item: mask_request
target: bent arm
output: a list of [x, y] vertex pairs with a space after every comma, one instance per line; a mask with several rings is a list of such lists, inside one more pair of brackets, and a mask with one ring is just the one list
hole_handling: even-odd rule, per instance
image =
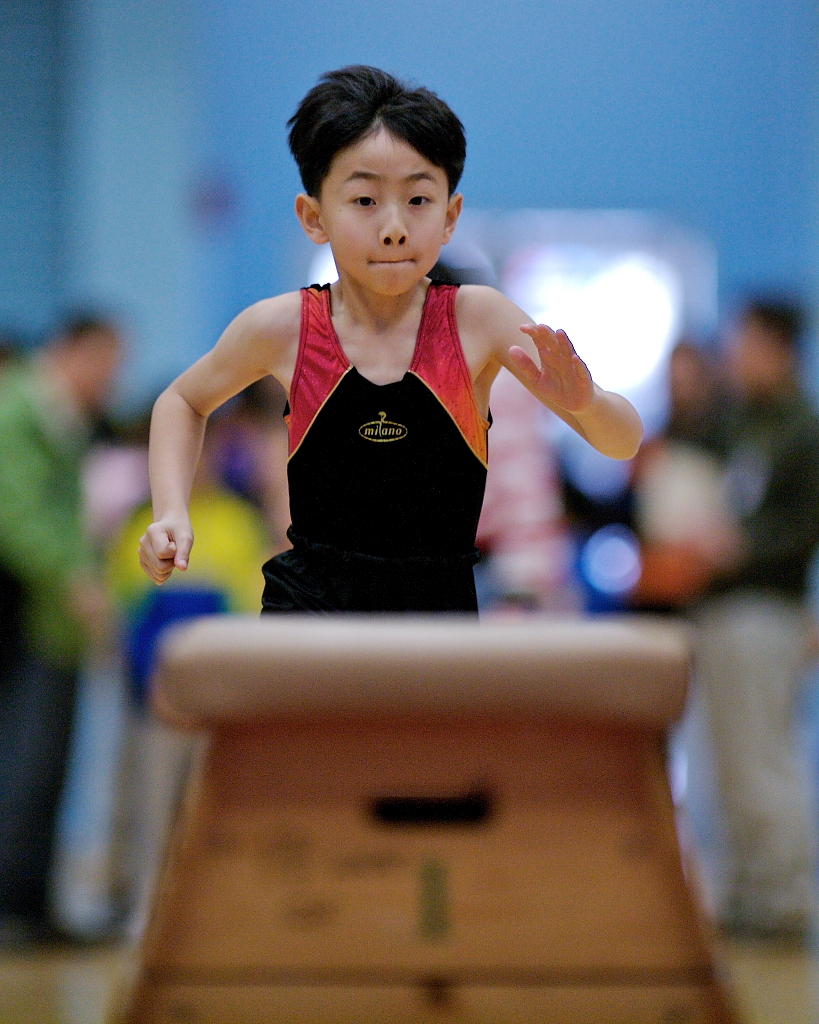
[[193, 541], [193, 534], [188, 511], [190, 496], [210, 414], [230, 398], [266, 374], [274, 375], [286, 388], [289, 384], [298, 332], [299, 298], [291, 294], [259, 303], [240, 314], [228, 327], [213, 349], [177, 378], [158, 398], [153, 409], [149, 449], [149, 468], [154, 520], [140, 541], [139, 558], [143, 569], [157, 583], [164, 583], [175, 569], [186, 569]]
[[207, 418], [194, 409], [173, 384], [157, 398], [152, 414], [149, 450], [149, 471], [153, 510], [153, 520], [140, 540], [140, 564], [155, 583], [164, 583], [175, 569], [186, 570], [194, 538], [188, 511], [191, 490], [203, 443]]
[[149, 470], [154, 518], [159, 519], [187, 509], [196, 468], [201, 453], [207, 418], [194, 410], [183, 395], [172, 385], [156, 399], [151, 422], [151, 437], [149, 449]]
[[466, 319], [472, 330], [485, 339], [487, 361], [481, 374], [491, 381], [501, 366], [506, 367], [537, 399], [562, 419], [602, 454], [617, 459], [630, 459], [636, 454], [643, 437], [643, 427], [638, 412], [624, 396], [604, 389], [595, 383], [584, 361], [579, 357], [565, 332], [537, 324], [513, 303], [494, 289], [475, 287], [465, 297], [469, 311]]

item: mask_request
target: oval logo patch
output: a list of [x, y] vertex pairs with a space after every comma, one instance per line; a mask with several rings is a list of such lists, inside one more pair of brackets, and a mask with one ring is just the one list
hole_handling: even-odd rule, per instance
[[382, 411], [378, 413], [378, 420], [369, 421], [359, 428], [359, 435], [366, 440], [378, 443], [383, 443], [396, 441], [406, 438], [408, 434], [408, 429], [405, 425], [395, 422], [386, 419], [386, 412]]

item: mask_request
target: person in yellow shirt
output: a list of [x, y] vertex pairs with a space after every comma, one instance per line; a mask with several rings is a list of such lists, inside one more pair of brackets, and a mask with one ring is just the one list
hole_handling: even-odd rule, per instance
[[144, 924], [144, 914], [179, 789], [188, 770], [197, 737], [173, 732], [147, 711], [151, 677], [162, 632], [171, 624], [197, 615], [216, 613], [258, 614], [263, 582], [259, 567], [273, 547], [264, 515], [252, 502], [228, 489], [212, 473], [208, 458], [202, 458], [190, 505], [195, 511], [198, 537], [203, 541], [202, 556], [186, 575], [179, 574], [163, 588], [156, 588], [141, 570], [133, 554], [152, 516], [149, 504], [139, 508], [124, 523], [108, 554], [108, 579], [122, 612], [124, 669], [134, 699], [128, 739], [129, 751], [122, 778], [122, 803], [128, 827], [122, 850], [124, 880], [131, 893], [133, 931], [139, 932]]
[[150, 584], [132, 556], [150, 519], [149, 505], [139, 508], [126, 522], [110, 554], [110, 583], [124, 611], [128, 674], [142, 697], [154, 664], [154, 647], [159, 636], [168, 625], [193, 615], [223, 612], [256, 613], [260, 603], [263, 582], [259, 568], [259, 556], [267, 557], [271, 543], [262, 515], [252, 504], [214, 481], [198, 485], [191, 498], [191, 508], [197, 509], [197, 533], [209, 548], [191, 572], [174, 580], [171, 586], [160, 590]]
[[156, 643], [163, 630], [173, 622], [196, 615], [215, 613], [258, 613], [263, 583], [258, 560], [270, 556], [271, 540], [262, 513], [249, 501], [228, 489], [214, 477], [207, 459], [203, 458], [191, 500], [197, 516], [197, 534], [207, 549], [188, 574], [175, 578], [167, 588], [155, 588], [146, 577], [132, 555], [152, 518], [149, 504], [135, 511], [124, 524], [109, 553], [109, 583], [122, 609], [125, 631], [126, 669], [138, 701], [143, 700], [153, 666]]

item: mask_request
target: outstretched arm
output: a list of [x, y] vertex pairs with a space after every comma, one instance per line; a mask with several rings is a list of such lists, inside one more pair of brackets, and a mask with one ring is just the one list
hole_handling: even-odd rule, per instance
[[535, 351], [521, 345], [512, 345], [507, 351], [507, 366], [539, 400], [557, 413], [597, 449], [604, 454], [617, 459], [628, 459], [636, 454], [643, 436], [643, 427], [639, 416], [631, 403], [621, 395], [604, 390], [595, 384], [585, 363], [577, 354], [565, 331], [552, 329], [544, 325], [524, 324], [518, 328], [532, 340]]
[[458, 300], [458, 320], [462, 338], [470, 352], [477, 398], [482, 404], [488, 404], [489, 388], [500, 367], [504, 366], [540, 401], [566, 422], [600, 452], [616, 459], [628, 459], [635, 455], [642, 440], [643, 430], [639, 415], [629, 401], [620, 395], [600, 388], [593, 380], [587, 366], [578, 355], [565, 332], [534, 323], [521, 309], [495, 289], [483, 286], [462, 286]]

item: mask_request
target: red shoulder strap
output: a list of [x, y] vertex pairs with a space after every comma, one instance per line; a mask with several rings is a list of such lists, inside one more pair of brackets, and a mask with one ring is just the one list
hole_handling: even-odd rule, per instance
[[416, 351], [410, 370], [424, 382], [447, 410], [474, 454], [486, 466], [488, 457], [488, 423], [477, 406], [470, 373], [458, 332], [455, 310], [458, 285], [434, 285], [429, 286]]
[[312, 287], [301, 289], [301, 323], [298, 355], [289, 397], [290, 411], [287, 421], [289, 430], [289, 451], [291, 456], [296, 451], [318, 413], [350, 367], [341, 347], [332, 324], [329, 288]]

